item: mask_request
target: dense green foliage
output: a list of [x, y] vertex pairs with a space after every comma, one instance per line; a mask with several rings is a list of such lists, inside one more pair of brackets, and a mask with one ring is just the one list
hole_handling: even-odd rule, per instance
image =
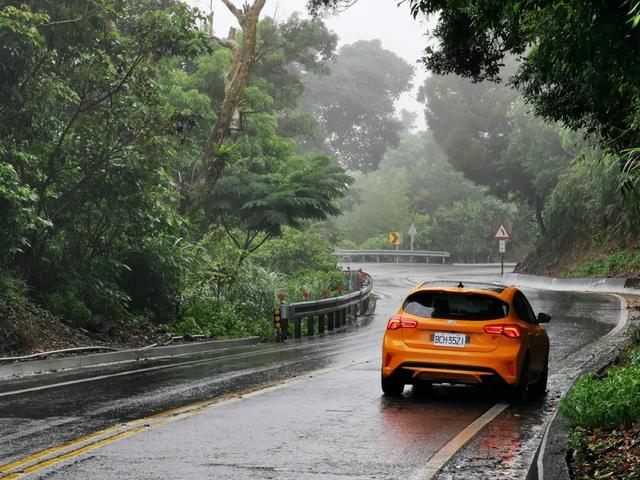
[[568, 418], [572, 425], [584, 428], [618, 428], [636, 422], [640, 422], [640, 360], [640, 348], [636, 348], [624, 365], [610, 367], [602, 377], [591, 373], [580, 378], [561, 402], [560, 407], [562, 413]]
[[612, 277], [626, 274], [627, 272], [640, 270], [640, 252], [627, 250], [623, 250], [607, 256], [603, 259], [589, 260], [574, 271], [570, 272], [569, 276], [576, 277]]
[[475, 79], [496, 78], [500, 73], [500, 66], [507, 54], [522, 56], [522, 62], [513, 82], [536, 108], [537, 113], [573, 128], [583, 128], [621, 146], [638, 146], [638, 82], [640, 65], [634, 59], [640, 52], [640, 32], [630, 15], [634, 3], [623, 0], [604, 2], [585, 0], [571, 2], [557, 1], [537, 2], [468, 0], [460, 2], [441, 0], [411, 0], [412, 12], [439, 15], [434, 35], [440, 42], [439, 48], [427, 50], [425, 60], [427, 67], [437, 74], [455, 73]]
[[[294, 136], [311, 134], [315, 121], [297, 107], [304, 90], [303, 75], [328, 73], [338, 38], [319, 21], [292, 17], [280, 23], [266, 17], [259, 24], [255, 66], [243, 96], [241, 112], [229, 142], [215, 152], [228, 166], [214, 186], [196, 182], [195, 176], [201, 166], [203, 146], [212, 129], [225, 94], [225, 77], [232, 61], [232, 53], [207, 36], [205, 19], [187, 4], [173, 0], [92, 0], [63, 2], [4, 2], [0, 9], [0, 267], [2, 285], [26, 283], [26, 289], [6, 289], [8, 297], [27, 295], [71, 324], [95, 331], [114, 321], [136, 323], [147, 320], [188, 331], [188, 327], [219, 336], [254, 334], [267, 335], [267, 320], [278, 290], [294, 292], [315, 282], [322, 292], [343, 280], [327, 246], [317, 238], [295, 237], [287, 227], [306, 229], [310, 223], [338, 213], [338, 202], [352, 181], [331, 157], [299, 153]], [[296, 266], [246, 259], [286, 231], [293, 241], [318, 244], [316, 255], [302, 262], [304, 274]]]
[[434, 76], [428, 78], [420, 92], [420, 98], [425, 102], [427, 120], [434, 137], [455, 167], [464, 173], [467, 178], [489, 188], [490, 192], [503, 199], [514, 197], [525, 203], [535, 212], [539, 230], [544, 233], [544, 222], [542, 213], [547, 198], [555, 185], [558, 175], [566, 165], [570, 155], [564, 148], [561, 131], [552, 125], [548, 125], [532, 115], [514, 90], [506, 86], [488, 81], [476, 83], [454, 76]]
[[345, 291], [345, 275], [338, 269], [331, 245], [310, 229], [303, 231], [285, 226], [282, 236], [268, 242], [238, 269], [235, 260], [236, 248], [229, 242], [210, 241], [208, 250], [201, 255], [207, 261], [201, 262], [198, 268], [190, 272], [188, 284], [181, 294], [180, 319], [175, 328], [181, 332], [204, 333], [220, 337], [257, 335], [269, 340], [273, 332], [271, 316], [276, 295], [284, 294], [287, 301], [300, 301], [304, 299], [303, 292], [308, 292], [310, 299], [322, 298], [323, 292], [337, 294], [336, 288]]
[[[412, 222], [417, 228], [414, 249], [450, 251], [455, 261], [485, 261], [499, 259], [495, 241], [491, 238], [497, 225], [507, 222], [516, 238], [510, 246], [509, 254], [512, 259], [525, 252], [533, 240], [532, 219], [526, 208], [500, 201], [489, 195], [485, 189], [475, 185], [454, 169], [431, 135], [422, 132], [413, 134], [405, 131], [398, 147], [388, 150], [377, 171], [357, 177], [353, 189], [343, 202], [345, 213], [337, 219], [334, 226], [342, 237], [353, 243], [344, 243], [343, 247], [389, 248], [387, 234], [391, 231], [407, 232]], [[405, 232], [401, 248], [409, 249], [410, 245], [410, 236]]]

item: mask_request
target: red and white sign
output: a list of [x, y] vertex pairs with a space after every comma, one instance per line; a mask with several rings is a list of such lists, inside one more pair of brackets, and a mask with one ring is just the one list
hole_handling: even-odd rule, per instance
[[509, 240], [512, 238], [511, 237], [507, 228], [505, 224], [501, 224], [498, 228], [493, 238], [496, 240]]

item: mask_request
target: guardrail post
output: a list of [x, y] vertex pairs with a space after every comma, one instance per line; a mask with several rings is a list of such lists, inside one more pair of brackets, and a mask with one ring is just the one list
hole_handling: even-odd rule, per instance
[[315, 318], [313, 317], [307, 317], [307, 336], [313, 336], [314, 334], [315, 329], [314, 328], [314, 324]]
[[294, 337], [297, 339], [301, 338], [301, 327], [302, 319], [300, 318], [295, 318], [294, 321]]
[[318, 320], [318, 334], [324, 334], [325, 330], [325, 315], [319, 315]]
[[334, 326], [335, 316], [336, 316], [334, 312], [329, 312], [328, 315], [328, 329], [329, 331], [333, 331], [334, 330]]
[[289, 321], [287, 318], [283, 318], [281, 324], [281, 340], [287, 340], [289, 337]]

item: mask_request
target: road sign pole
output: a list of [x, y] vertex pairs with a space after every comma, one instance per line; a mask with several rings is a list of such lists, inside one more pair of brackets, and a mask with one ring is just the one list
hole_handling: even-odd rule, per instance
[[410, 250], [413, 251], [414, 251], [414, 238], [417, 233], [417, 230], [414, 223], [412, 223], [408, 232], [410, 236]]
[[505, 224], [501, 224], [498, 228], [493, 238], [499, 241], [499, 251], [501, 255], [501, 275], [504, 275], [504, 257], [506, 250], [506, 240], [510, 240], [511, 236]]

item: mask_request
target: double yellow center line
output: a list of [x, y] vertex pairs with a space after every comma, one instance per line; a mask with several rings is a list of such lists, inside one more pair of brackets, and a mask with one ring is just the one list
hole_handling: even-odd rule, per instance
[[0, 466], [0, 480], [14, 480], [66, 461], [70, 459], [134, 435], [145, 430], [192, 416], [214, 406], [240, 399], [245, 395], [261, 390], [272, 388], [278, 383], [273, 382], [241, 390], [219, 397], [193, 403], [129, 422], [104, 429], [65, 443], [49, 448]]
[[192, 403], [98, 431], [71, 441], [41, 451], [0, 466], [0, 480], [14, 480], [22, 477], [56, 465], [81, 455], [134, 435], [140, 432], [189, 417], [211, 408], [228, 404], [249, 397], [273, 391], [304, 380], [308, 377], [317, 377], [331, 372], [371, 361], [371, 357], [336, 365], [304, 374], [285, 380], [266, 382], [255, 386], [242, 389], [217, 397]]

